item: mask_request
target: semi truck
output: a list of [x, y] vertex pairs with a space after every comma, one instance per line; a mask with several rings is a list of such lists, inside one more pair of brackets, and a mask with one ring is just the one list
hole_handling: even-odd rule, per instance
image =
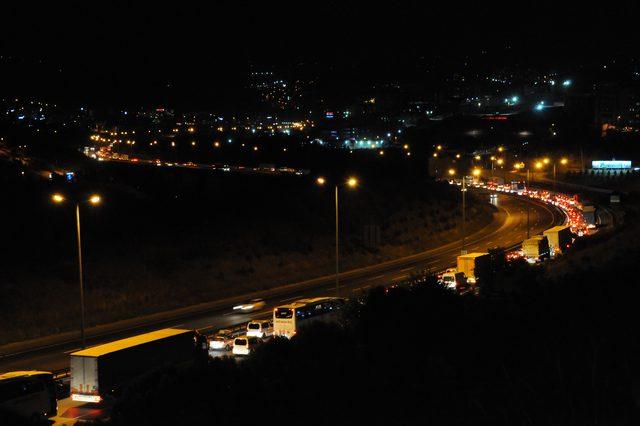
[[537, 235], [525, 240], [524, 240], [522, 244], [522, 248], [524, 255], [527, 259], [533, 260], [537, 260], [547, 258], [550, 256], [550, 252], [548, 240], [546, 236], [542, 235]]
[[478, 278], [484, 271], [488, 271], [490, 267], [490, 257], [488, 253], [477, 253], [470, 253], [458, 256], [457, 259], [457, 272], [461, 272], [465, 274], [468, 283], [473, 284], [477, 282]]
[[559, 254], [566, 250], [571, 245], [572, 239], [572, 235], [571, 230], [569, 226], [565, 226], [559, 225], [544, 231], [543, 235], [547, 237], [552, 256]]
[[176, 329], [171, 328], [159, 330], [77, 351], [70, 354], [71, 390], [71, 400], [93, 403], [100, 403], [107, 397], [113, 397], [127, 382], [136, 377], [165, 365], [178, 363], [194, 359], [202, 344], [202, 336], [192, 330]]

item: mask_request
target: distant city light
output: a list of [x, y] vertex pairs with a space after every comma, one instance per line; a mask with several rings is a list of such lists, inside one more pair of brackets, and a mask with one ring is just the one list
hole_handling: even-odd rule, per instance
[[563, 81], [562, 86], [567, 87], [571, 86], [572, 84], [572, 80], [568, 79]]

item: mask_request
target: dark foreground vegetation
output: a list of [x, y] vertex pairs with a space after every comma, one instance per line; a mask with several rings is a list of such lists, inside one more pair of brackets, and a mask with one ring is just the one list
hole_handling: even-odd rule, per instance
[[[383, 424], [486, 425], [638, 425], [638, 402], [640, 398], [640, 339], [635, 329], [640, 292], [635, 271], [640, 252], [637, 229], [626, 229], [624, 242], [619, 233], [588, 247], [581, 247], [551, 268], [532, 268], [525, 264], [511, 264], [481, 297], [454, 295], [431, 282], [390, 291], [374, 290], [361, 302], [351, 302], [340, 325], [319, 325], [290, 341], [280, 339], [266, 345], [247, 360], [217, 359], [207, 365], [160, 371], [136, 383], [115, 408], [112, 423], [118, 425], [164, 424], [255, 424], [263, 422], [328, 425]], [[573, 254], [584, 263], [570, 263]], [[629, 212], [627, 221], [636, 216]]]

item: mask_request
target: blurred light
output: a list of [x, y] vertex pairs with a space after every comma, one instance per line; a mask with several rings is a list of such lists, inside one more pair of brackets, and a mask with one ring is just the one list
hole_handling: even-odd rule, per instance
[[543, 163], [539, 161], [535, 163], [535, 168], [539, 169], [543, 167]]
[[353, 188], [357, 186], [358, 184], [358, 182], [356, 178], [352, 177], [348, 179], [347, 184], [348, 186]]
[[327, 182], [326, 181], [324, 177], [318, 177], [316, 180], [316, 181], [319, 185], [323, 185]]
[[500, 158], [501, 159], [497, 159], [497, 163], [498, 165], [502, 165], [504, 162], [504, 160]]
[[498, 146], [498, 151], [501, 152], [505, 151], [504, 150], [504, 149], [501, 145], [499, 148]]
[[543, 161], [544, 164], [548, 164], [550, 163], [550, 159], [548, 158], [544, 158]]
[[52, 200], [56, 203], [62, 203], [65, 199], [63, 195], [58, 193], [56, 193], [52, 195]]
[[476, 177], [480, 176], [481, 172], [481, 170], [477, 168], [475, 168], [474, 170], [473, 168], [472, 175]]
[[572, 82], [572, 80], [568, 79], [566, 80], [564, 80], [562, 84], [564, 87], [568, 87], [571, 86]]
[[456, 158], [458, 159], [462, 156], [460, 154], [456, 154]]
[[481, 160], [481, 156], [479, 155], [477, 155], [473, 158], [475, 158], [475, 160]]
[[96, 205], [100, 203], [101, 202], [101, 198], [99, 195], [95, 194], [89, 198], [89, 202], [94, 205]]
[[442, 150], [442, 146], [440, 145], [438, 145], [437, 148], [437, 150]]
[[437, 151], [436, 153], [433, 153], [433, 157], [436, 158], [438, 157]]
[[568, 159], [566, 158], [562, 158], [560, 161], [562, 165], [564, 165], [568, 164]]
[[452, 176], [455, 175], [455, 171], [456, 173], [455, 169], [452, 168], [448, 170], [448, 174]]
[[384, 150], [380, 150], [379, 153], [379, 155], [382, 155], [380, 156], [384, 155]]

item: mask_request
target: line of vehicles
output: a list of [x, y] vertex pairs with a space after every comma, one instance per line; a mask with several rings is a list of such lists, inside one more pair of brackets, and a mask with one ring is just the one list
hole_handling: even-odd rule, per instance
[[[162, 367], [206, 358], [217, 352], [242, 356], [249, 355], [266, 340], [273, 337], [292, 338], [315, 321], [334, 321], [347, 300], [334, 297], [318, 297], [297, 300], [274, 308], [270, 316], [256, 319], [233, 329], [220, 330], [211, 337], [194, 330], [172, 328], [158, 330], [72, 352], [69, 356], [69, 388], [71, 401], [98, 407], [108, 405], [116, 399], [131, 380]], [[38, 422], [57, 415], [57, 401], [64, 398], [52, 372], [42, 371], [17, 371], [0, 375], [0, 425], [5, 414]], [[243, 304], [232, 307], [234, 311], [258, 311], [267, 305], [263, 300], [255, 299]]]
[[[469, 186], [490, 190], [492, 202], [497, 192], [503, 192], [532, 198], [557, 207], [564, 212], [566, 219], [565, 224], [552, 227], [546, 230], [540, 235], [534, 235], [524, 240], [519, 249], [506, 252], [506, 260], [524, 259], [530, 263], [536, 263], [546, 259], [553, 258], [566, 252], [575, 241], [576, 237], [587, 235], [596, 227], [595, 209], [592, 205], [579, 203], [576, 195], [572, 197], [565, 194], [528, 188], [522, 181], [503, 184], [495, 181], [483, 182], [469, 175], [466, 182]], [[476, 291], [479, 272], [490, 267], [491, 257], [487, 252], [466, 253], [457, 257], [457, 264], [455, 268], [449, 268], [438, 276], [438, 281], [445, 286], [462, 294], [471, 291]], [[452, 179], [449, 183], [461, 186], [461, 182]]]
[[[346, 299], [331, 297], [318, 297], [297, 300], [274, 308], [271, 315], [257, 318], [236, 328], [221, 330], [210, 336], [202, 334], [196, 330], [172, 329], [159, 330], [77, 351], [70, 354], [70, 393], [72, 401], [90, 404], [100, 404], [118, 397], [121, 391], [132, 379], [163, 366], [221, 354], [243, 356], [249, 355], [266, 340], [275, 337], [292, 338], [313, 322], [335, 320], [344, 305]], [[18, 371], [0, 374], [0, 411], [37, 421], [56, 415], [60, 393], [53, 373], [43, 371]], [[539, 259], [556, 255], [563, 252], [570, 246], [577, 231], [589, 229], [578, 215], [578, 208], [575, 200], [561, 194], [522, 190], [522, 194], [557, 206], [567, 214], [567, 224], [545, 230], [543, 234], [525, 240], [520, 251], [516, 252], [529, 259]], [[477, 290], [477, 282], [482, 270], [489, 267], [492, 258], [489, 252], [463, 254], [458, 256], [456, 268], [447, 269], [439, 278], [444, 285], [461, 293]], [[233, 312], [241, 313], [259, 312], [266, 307], [266, 301], [259, 299], [255, 299], [232, 307]]]

